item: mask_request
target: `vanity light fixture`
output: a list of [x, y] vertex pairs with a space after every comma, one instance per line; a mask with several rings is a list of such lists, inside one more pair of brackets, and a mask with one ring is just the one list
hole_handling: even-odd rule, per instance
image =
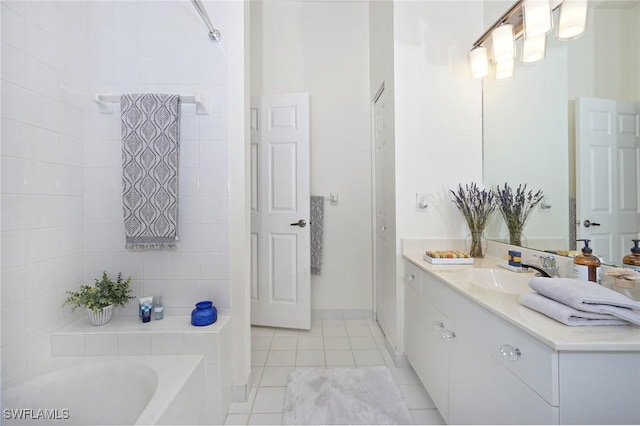
[[509, 24], [503, 24], [494, 29], [491, 33], [493, 58], [496, 63], [512, 61], [515, 55], [515, 45], [513, 25]]
[[524, 35], [522, 58], [523, 63], [532, 63], [542, 60], [546, 54], [546, 35], [553, 26], [552, 12], [559, 7], [561, 7], [557, 38], [561, 40], [569, 40], [578, 36], [584, 32], [586, 19], [588, 0], [518, 0], [475, 42], [468, 56], [472, 72], [473, 78], [480, 78], [486, 75], [484, 66], [479, 61], [480, 55], [487, 54], [485, 47], [491, 38], [492, 59], [487, 56], [495, 64], [496, 78], [507, 78], [513, 75], [513, 59], [515, 55], [515, 41]]
[[523, 41], [522, 55], [521, 60], [524, 63], [534, 63], [544, 59], [546, 52], [546, 35], [545, 34], [535, 37], [525, 37]]
[[510, 60], [498, 62], [495, 65], [495, 79], [504, 79], [509, 78], [513, 76], [514, 66], [514, 62], [513, 58]]
[[481, 78], [489, 74], [489, 64], [487, 50], [484, 46], [478, 46], [471, 50], [468, 55], [471, 69], [472, 77], [475, 78]]
[[541, 36], [546, 34], [551, 30], [552, 24], [552, 18], [549, 0], [524, 0], [522, 9], [523, 9], [524, 27], [525, 37], [530, 38]]
[[587, 7], [587, 0], [564, 0], [560, 8], [560, 13], [557, 38], [561, 40], [568, 40], [576, 38], [584, 32], [586, 23]]

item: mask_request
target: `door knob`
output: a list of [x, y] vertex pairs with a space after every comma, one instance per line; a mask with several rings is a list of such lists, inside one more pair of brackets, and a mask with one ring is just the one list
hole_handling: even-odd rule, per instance
[[306, 221], [302, 219], [299, 220], [299, 221], [295, 223], [292, 223], [289, 225], [294, 226], [298, 226], [302, 228], [304, 228], [306, 225]]
[[594, 226], [600, 226], [600, 223], [592, 222], [588, 219], [583, 222], [584, 227], [589, 228], [587, 227]]

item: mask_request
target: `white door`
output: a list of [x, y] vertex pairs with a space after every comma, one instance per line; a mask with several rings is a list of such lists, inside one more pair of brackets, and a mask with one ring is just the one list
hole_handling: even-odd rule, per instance
[[395, 341], [396, 294], [395, 218], [395, 155], [392, 135], [390, 134], [389, 117], [390, 111], [385, 90], [383, 86], [376, 99], [374, 99], [373, 116], [375, 190], [374, 194], [375, 206], [375, 219], [374, 276], [376, 288], [376, 319], [386, 335], [390, 336], [392, 341]]
[[309, 171], [309, 95], [304, 93], [266, 96], [252, 98], [251, 111], [251, 257], [251, 324], [257, 325], [304, 329], [310, 329], [310, 234], [308, 225], [310, 212]]
[[619, 206], [618, 227], [619, 237], [617, 246], [618, 254], [614, 259], [614, 263], [620, 264], [623, 256], [630, 253], [630, 248], [634, 246], [632, 240], [640, 238], [640, 109], [638, 103], [617, 101], [617, 118], [618, 130], [617, 134], [618, 166], [617, 164], [619, 187]]
[[591, 239], [594, 253], [603, 257], [605, 262], [619, 264], [624, 253], [632, 246], [631, 240], [638, 237], [638, 203], [640, 167], [639, 149], [638, 104], [605, 99], [579, 98], [576, 101], [576, 134], [577, 238]]

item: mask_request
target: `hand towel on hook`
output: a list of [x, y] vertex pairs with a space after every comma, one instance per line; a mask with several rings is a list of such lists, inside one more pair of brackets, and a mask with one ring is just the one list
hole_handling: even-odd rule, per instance
[[178, 209], [178, 185], [180, 102], [180, 95], [160, 94], [122, 94], [121, 99], [121, 118], [123, 147], [122, 151], [123, 167], [123, 199], [126, 249], [159, 249], [175, 247], [177, 239]]

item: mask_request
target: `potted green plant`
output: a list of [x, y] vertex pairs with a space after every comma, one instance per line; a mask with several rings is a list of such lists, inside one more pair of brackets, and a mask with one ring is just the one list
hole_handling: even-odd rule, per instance
[[119, 272], [115, 281], [108, 277], [104, 270], [101, 282], [96, 278], [93, 286], [87, 285], [81, 285], [79, 291], [67, 291], [68, 296], [63, 305], [71, 305], [74, 312], [77, 307], [82, 307], [86, 308], [90, 320], [93, 325], [105, 325], [111, 318], [115, 306], [124, 307], [127, 302], [133, 298], [130, 287], [131, 277], [124, 280]]

